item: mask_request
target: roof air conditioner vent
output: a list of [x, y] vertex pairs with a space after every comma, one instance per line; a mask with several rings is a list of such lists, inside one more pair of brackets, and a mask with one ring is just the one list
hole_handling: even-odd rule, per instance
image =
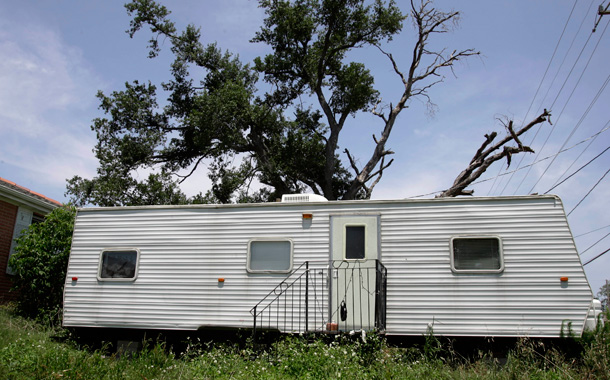
[[284, 194], [283, 196], [282, 194], [281, 202], [324, 202], [328, 201], [326, 198], [320, 195], [314, 194]]

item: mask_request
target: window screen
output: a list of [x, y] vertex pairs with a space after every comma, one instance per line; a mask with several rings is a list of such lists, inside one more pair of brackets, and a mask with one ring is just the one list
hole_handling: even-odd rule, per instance
[[288, 273], [292, 268], [292, 243], [288, 240], [269, 241], [263, 240], [255, 240], [250, 242], [249, 246], [248, 269], [249, 272], [271, 272]]
[[138, 250], [108, 250], [102, 252], [99, 275], [99, 279], [121, 279], [130, 280], [135, 279], [138, 254]]
[[451, 243], [452, 247], [452, 262], [454, 271], [489, 272], [500, 272], [503, 268], [501, 248], [500, 243], [500, 239], [494, 237], [492, 238], [453, 238]]
[[346, 242], [345, 243], [345, 259], [365, 259], [365, 226], [346, 226], [345, 235]]

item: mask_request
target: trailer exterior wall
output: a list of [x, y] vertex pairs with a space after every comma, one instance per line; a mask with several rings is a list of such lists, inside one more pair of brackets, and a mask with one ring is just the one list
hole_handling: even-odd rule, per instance
[[[254, 238], [290, 238], [293, 243], [294, 268], [306, 261], [328, 262], [330, 249], [330, 215], [379, 215], [380, 258], [388, 270], [386, 330], [388, 334], [421, 335], [433, 328], [434, 334], [472, 336], [526, 336], [558, 337], [569, 321], [574, 334], [580, 334], [593, 297], [575, 247], [560, 200], [552, 196], [530, 197], [298, 203], [216, 206], [83, 209], [78, 213], [66, 283], [64, 306], [64, 326], [177, 329], [192, 330], [201, 327], [252, 327], [252, 319], [249, 310], [286, 276], [281, 274], [253, 274], [246, 271], [247, 243]], [[504, 272], [496, 274], [457, 274], [451, 271], [449, 242], [453, 236], [496, 236], [501, 239], [504, 255]], [[137, 248], [140, 252], [138, 278], [132, 282], [104, 282], [97, 279], [101, 250], [114, 247]], [[311, 221], [302, 219], [302, 213], [312, 213]], [[559, 277], [568, 277], [569, 281], [561, 282]]]
[[[592, 293], [580, 261], [560, 199], [553, 197], [525, 197], [521, 198], [491, 199], [486, 201], [474, 199], [460, 202], [411, 204], [406, 210], [385, 210], [381, 218], [381, 234], [383, 261], [388, 270], [387, 331], [391, 334], [422, 334], [429, 328], [441, 335], [478, 336], [518, 336], [557, 337], [571, 329], [574, 334], [581, 335], [586, 311], [592, 302]], [[451, 237], [464, 235], [497, 236], [503, 241], [504, 271], [498, 274], [456, 274], [451, 271], [448, 243]], [[568, 277], [568, 282], [561, 282], [560, 277]]]
[[[193, 330], [203, 326], [218, 327], [252, 327], [252, 317], [248, 311], [287, 275], [283, 274], [251, 274], [246, 272], [247, 246], [252, 238], [291, 238], [294, 244], [294, 269], [305, 260], [328, 260], [328, 218], [320, 218], [309, 228], [303, 228], [301, 212], [292, 207], [275, 208], [255, 207], [231, 208], [144, 208], [97, 210], [82, 210], [77, 215], [65, 290], [64, 313], [64, 326], [79, 326], [175, 329]], [[139, 268], [136, 281], [131, 282], [106, 282], [97, 280], [100, 252], [104, 249], [115, 247], [140, 249]]]

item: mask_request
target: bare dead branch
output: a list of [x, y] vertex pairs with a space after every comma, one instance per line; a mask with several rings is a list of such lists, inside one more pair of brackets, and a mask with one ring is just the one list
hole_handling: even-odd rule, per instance
[[[470, 190], [466, 191], [465, 188], [480, 177], [486, 171], [489, 166], [495, 162], [506, 158], [508, 167], [511, 163], [512, 155], [524, 152], [535, 152], [531, 148], [522, 144], [518, 137], [534, 126], [548, 120], [551, 116], [550, 112], [545, 109], [543, 113], [518, 131], [514, 131], [512, 120], [505, 124], [509, 134], [493, 146], [488, 147], [498, 134], [494, 132], [489, 135], [485, 135], [485, 140], [475, 154], [468, 167], [457, 176], [452, 186], [436, 197], [452, 197], [462, 195], [472, 195], [474, 191]], [[511, 141], [515, 141], [516, 147], [505, 145]]]
[[351, 166], [355, 172], [355, 173], [357, 177], [360, 173], [358, 169], [354, 159], [350, 153], [349, 152], [347, 148], [343, 150], [344, 151], [348, 157]]
[[[423, 97], [430, 103], [430, 98], [427, 93], [429, 89], [443, 80], [441, 70], [452, 67], [459, 59], [480, 54], [472, 49], [459, 51], [454, 50], [451, 54], [447, 54], [445, 49], [434, 51], [427, 49], [428, 38], [435, 33], [443, 33], [449, 30], [448, 23], [453, 22], [459, 17], [459, 12], [441, 12], [430, 6], [430, 1], [421, 1], [416, 7], [415, 0], [411, 0], [411, 16], [417, 31], [417, 39], [413, 47], [411, 62], [407, 72], [401, 70], [393, 55], [385, 51], [380, 46], [376, 46], [389, 60], [395, 73], [400, 79], [404, 87], [403, 92], [395, 107], [390, 102], [390, 110], [385, 114], [378, 109], [379, 102], [375, 106], [372, 113], [384, 120], [384, 128], [379, 136], [373, 136], [375, 148], [367, 163], [360, 170], [356, 167], [353, 157], [345, 150], [351, 165], [356, 173], [356, 177], [353, 181], [344, 197], [346, 199], [353, 199], [362, 187], [369, 194], [383, 172], [392, 161], [386, 165], [384, 161], [385, 156], [394, 153], [385, 149], [385, 145], [388, 140], [396, 120], [401, 111], [407, 107], [407, 102], [414, 97]], [[432, 57], [430, 63], [420, 71], [420, 65], [423, 57]], [[366, 187], [366, 183], [371, 180], [376, 181], [371, 185]]]
[[470, 163], [471, 164], [477, 160], [477, 159], [488, 145], [494, 140], [497, 135], [497, 131], [496, 133], [495, 131], [490, 134], [485, 134], [484, 136], [486, 139], [481, 146], [477, 151], [474, 156]]
[[393, 163], [394, 159], [391, 159], [390, 162], [389, 161], [387, 165], [384, 165], [385, 155], [381, 160], [380, 169], [377, 171], [368, 176], [366, 181], [364, 182], [368, 182], [371, 179], [378, 175], [379, 175], [378, 179], [382, 175], [383, 171]]
[[393, 161], [393, 159], [386, 165], [384, 165], [384, 161], [385, 157], [383, 157], [381, 161], [381, 165], [379, 165], [383, 168], [378, 172], [378, 176], [376, 178], [370, 186], [365, 186], [366, 195], [365, 193], [365, 195], [367, 199], [371, 196], [372, 192], [375, 187], [379, 182], [381, 179], [383, 174], [383, 170], [391, 165]]
[[182, 183], [194, 173], [200, 163], [205, 157], [203, 156], [201, 156], [197, 161], [194, 166], [192, 170], [186, 175], [180, 175], [176, 173], [174, 173], [176, 176], [182, 178], [179, 182], [180, 184]]

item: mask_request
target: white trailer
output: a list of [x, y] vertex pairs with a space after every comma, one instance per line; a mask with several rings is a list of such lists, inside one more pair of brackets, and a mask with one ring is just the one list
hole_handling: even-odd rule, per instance
[[75, 327], [188, 330], [208, 328], [270, 328], [290, 332], [378, 329], [389, 335], [421, 335], [431, 331], [442, 336], [557, 337], [568, 333], [581, 335], [593, 306], [593, 296], [570, 230], [561, 200], [555, 196], [531, 196], [405, 200], [329, 201], [321, 197], [300, 195], [285, 197], [282, 202], [257, 204], [84, 208], [78, 210], [64, 292], [64, 326]]

